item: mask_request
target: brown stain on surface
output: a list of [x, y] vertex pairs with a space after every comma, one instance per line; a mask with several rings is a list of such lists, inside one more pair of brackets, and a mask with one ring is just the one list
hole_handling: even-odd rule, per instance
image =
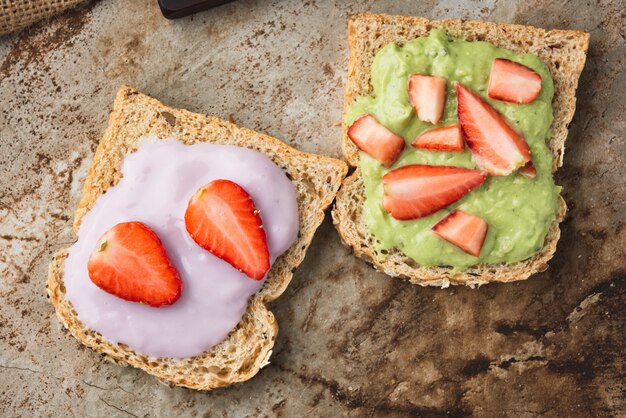
[[107, 78], [126, 78], [134, 76], [142, 70], [143, 62], [147, 47], [146, 42], [146, 34], [141, 32], [134, 31], [132, 32], [118, 35], [115, 39], [112, 37], [104, 37], [100, 42], [100, 47], [101, 55], [94, 57], [95, 64], [102, 67]]
[[17, 65], [21, 63], [21, 68], [25, 69], [32, 65], [37, 66], [44, 64], [45, 58], [50, 52], [70, 48], [75, 45], [75, 38], [81, 33], [83, 29], [91, 20], [91, 10], [97, 5], [97, 0], [92, 0], [83, 5], [65, 12], [57, 16], [59, 25], [50, 34], [45, 22], [39, 23], [29, 28], [22, 30], [0, 66], [0, 79], [8, 77]]

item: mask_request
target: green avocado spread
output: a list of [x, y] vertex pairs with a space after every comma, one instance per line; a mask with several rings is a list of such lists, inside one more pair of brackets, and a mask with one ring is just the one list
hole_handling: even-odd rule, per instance
[[[477, 264], [513, 263], [529, 258], [543, 247], [545, 238], [556, 216], [560, 189], [554, 182], [552, 175], [552, 155], [546, 143], [549, 138], [553, 116], [551, 104], [554, 91], [553, 81], [547, 67], [535, 55], [514, 53], [485, 42], [471, 42], [450, 36], [442, 30], [434, 29], [429, 35], [407, 42], [404, 47], [389, 43], [376, 54], [371, 69], [372, 96], [358, 97], [349, 109], [347, 121], [348, 125], [363, 114], [372, 114], [379, 122], [405, 139], [407, 145], [401, 156], [392, 167], [386, 168], [373, 158], [360, 152], [360, 166], [366, 192], [363, 214], [368, 230], [377, 240], [377, 250], [382, 258], [388, 249], [397, 248], [423, 266], [450, 266], [459, 271]], [[399, 221], [390, 216], [382, 207], [383, 191], [381, 177], [392, 169], [411, 164], [445, 165], [477, 168], [467, 148], [464, 152], [443, 152], [415, 149], [409, 145], [422, 132], [433, 127], [431, 123], [419, 121], [409, 101], [407, 86], [408, 77], [413, 73], [423, 73], [445, 77], [448, 82], [444, 114], [438, 126], [457, 122], [454, 80], [470, 87], [499, 111], [521, 132], [529, 145], [537, 176], [532, 180], [516, 172], [506, 176], [489, 176], [483, 185], [471, 191], [454, 204], [428, 217], [409, 221]], [[535, 100], [528, 104], [511, 104], [486, 98], [490, 70], [494, 58], [505, 58], [522, 64], [536, 71], [542, 78], [541, 92]], [[451, 211], [458, 208], [481, 217], [490, 225], [479, 257], [472, 256], [434, 234], [431, 228]]]

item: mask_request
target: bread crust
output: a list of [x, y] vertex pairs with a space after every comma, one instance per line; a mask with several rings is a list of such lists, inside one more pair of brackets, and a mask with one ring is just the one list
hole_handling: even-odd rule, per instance
[[235, 145], [256, 150], [265, 154], [286, 172], [296, 186], [300, 227], [297, 241], [272, 264], [264, 287], [250, 299], [248, 309], [237, 326], [223, 342], [198, 356], [183, 359], [157, 358], [138, 353], [123, 344], [114, 344], [98, 333], [83, 325], [65, 294], [64, 279], [64, 264], [69, 252], [65, 248], [56, 253], [50, 267], [46, 285], [50, 299], [61, 322], [79, 341], [117, 363], [130, 365], [142, 369], [169, 384], [201, 390], [208, 390], [247, 380], [254, 376], [267, 362], [278, 331], [276, 320], [265, 304], [280, 296], [289, 284], [294, 270], [302, 261], [316, 229], [323, 221], [325, 209], [331, 204], [347, 172], [347, 165], [342, 161], [299, 151], [272, 137], [246, 129], [220, 119], [170, 107], [127, 86], [123, 86], [117, 93], [107, 129], [96, 151], [85, 181], [82, 197], [75, 214], [74, 230], [78, 231], [83, 217], [107, 189], [118, 182], [122, 176], [122, 163], [125, 156], [137, 149], [141, 137], [154, 136], [164, 139], [174, 137], [186, 144], [206, 142]]
[[[548, 144], [553, 156], [553, 172], [562, 165], [568, 126], [574, 114], [578, 81], [585, 63], [589, 40], [589, 33], [567, 30], [546, 30], [529, 26], [453, 19], [431, 20], [420, 17], [392, 16], [365, 12], [354, 16], [348, 22], [349, 57], [343, 117], [342, 146], [344, 156], [351, 166], [358, 167], [359, 150], [347, 136], [347, 116], [349, 108], [357, 97], [370, 94], [371, 64], [378, 50], [393, 41], [401, 46], [410, 40], [426, 35], [432, 28], [442, 28], [452, 35], [463, 37], [470, 41], [488, 41], [499, 47], [522, 53], [536, 54], [548, 67], [554, 80], [555, 92], [553, 101], [554, 119]], [[358, 168], [352, 175], [345, 179], [332, 212], [333, 220], [344, 244], [352, 248], [355, 254], [369, 262], [378, 270], [395, 277], [406, 279], [415, 284], [442, 286], [453, 284], [479, 285], [491, 282], [507, 282], [526, 279], [531, 275], [545, 270], [556, 249], [556, 245], [560, 236], [559, 223], [565, 218], [566, 203], [561, 197], [559, 211], [545, 241], [544, 247], [536, 255], [519, 263], [492, 265], [479, 265], [462, 272], [455, 272], [451, 267], [427, 267], [421, 266], [398, 250], [391, 250], [386, 255], [376, 253], [373, 237], [368, 233], [361, 215], [365, 194]]]

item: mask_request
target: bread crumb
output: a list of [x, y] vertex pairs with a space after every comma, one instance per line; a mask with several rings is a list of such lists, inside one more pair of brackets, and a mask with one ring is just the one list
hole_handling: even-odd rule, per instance
[[270, 363], [269, 359], [273, 351], [273, 350], [270, 349], [266, 357], [262, 362], [260, 365], [260, 369], [261, 369], [270, 364]]

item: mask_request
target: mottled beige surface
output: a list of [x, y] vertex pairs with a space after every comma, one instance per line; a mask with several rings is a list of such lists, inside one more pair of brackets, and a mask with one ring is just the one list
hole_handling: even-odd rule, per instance
[[[180, 21], [164, 21], [154, 1], [104, 0], [86, 5], [0, 41], [0, 416], [246, 416], [539, 416], [623, 416], [626, 411], [624, 357], [626, 215], [624, 205], [626, 54], [624, 1], [582, 2], [480, 1], [471, 6], [455, 2], [345, 1], [240, 1]], [[513, 22], [552, 28], [575, 29], [591, 32], [590, 54], [581, 81], [564, 164], [556, 176], [571, 211], [562, 226], [562, 237], [549, 270], [523, 283], [490, 285], [482, 288], [424, 289], [378, 274], [342, 247], [329, 219], [320, 227], [305, 261], [285, 293], [271, 307], [281, 327], [270, 364], [250, 382], [206, 394], [163, 386], [143, 372], [110, 364], [63, 332], [46, 299], [44, 281], [52, 252], [72, 242], [71, 219], [93, 151], [104, 129], [117, 86], [126, 82], [173, 105], [226, 118], [232, 114], [238, 124], [276, 136], [300, 149], [340, 157], [340, 122], [347, 54], [345, 27], [348, 14], [364, 10], [438, 18], [455, 17]]]

